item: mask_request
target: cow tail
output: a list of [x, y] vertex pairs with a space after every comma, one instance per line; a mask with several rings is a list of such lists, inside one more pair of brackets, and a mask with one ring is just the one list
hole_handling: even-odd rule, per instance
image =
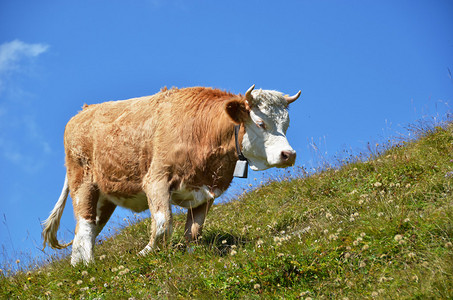
[[69, 192], [68, 177], [66, 175], [63, 189], [59, 198], [49, 216], [42, 224], [44, 228], [42, 232], [43, 244], [43, 251], [48, 243], [52, 249], [62, 249], [67, 247], [72, 244], [72, 241], [66, 244], [61, 245], [57, 239], [57, 232], [60, 225], [60, 222]]

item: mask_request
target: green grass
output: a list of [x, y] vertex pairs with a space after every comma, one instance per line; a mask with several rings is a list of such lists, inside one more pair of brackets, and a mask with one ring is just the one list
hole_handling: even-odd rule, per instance
[[453, 298], [453, 194], [453, 125], [428, 131], [415, 141], [405, 142], [388, 149], [364, 162], [354, 161], [335, 169], [327, 169], [310, 176], [302, 175], [298, 178], [268, 183], [226, 204], [214, 206], [207, 218], [203, 238], [188, 251], [183, 244], [184, 215], [176, 215], [174, 225], [175, 230], [170, 244], [164, 249], [143, 258], [135, 254], [148, 243], [149, 219], [132, 225], [96, 247], [96, 263], [89, 266], [70, 267], [69, 258], [57, 260], [39, 269], [19, 272], [13, 275], [0, 274], [0, 298], [71, 298], [75, 299], [160, 298], [183, 299], [243, 298], [252, 299], [269, 298], [284, 299], [359, 298], [398, 299]]

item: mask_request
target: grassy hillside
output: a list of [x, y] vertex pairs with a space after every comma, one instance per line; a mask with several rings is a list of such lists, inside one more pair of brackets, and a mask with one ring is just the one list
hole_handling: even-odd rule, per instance
[[184, 215], [175, 217], [175, 230], [170, 246], [143, 259], [135, 255], [148, 241], [149, 220], [125, 228], [118, 236], [103, 242], [96, 250], [96, 263], [87, 267], [72, 268], [67, 259], [56, 261], [38, 270], [28, 272], [24, 271], [12, 276], [0, 276], [0, 298], [71, 298], [75, 299], [150, 298], [287, 298], [291, 299], [350, 298], [453, 298], [453, 292], [453, 126], [431, 130], [414, 142], [405, 142], [382, 153], [365, 162], [351, 162], [340, 168], [325, 170], [317, 174], [279, 182], [271, 182], [229, 203], [215, 206], [208, 216], [202, 241], [189, 252], [183, 244]]

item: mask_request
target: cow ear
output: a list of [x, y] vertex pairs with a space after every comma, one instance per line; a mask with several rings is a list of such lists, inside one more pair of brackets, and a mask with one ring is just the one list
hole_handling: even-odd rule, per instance
[[225, 110], [229, 117], [237, 124], [239, 124], [244, 123], [247, 119], [249, 115], [249, 111], [244, 100], [235, 99], [228, 101], [225, 105]]

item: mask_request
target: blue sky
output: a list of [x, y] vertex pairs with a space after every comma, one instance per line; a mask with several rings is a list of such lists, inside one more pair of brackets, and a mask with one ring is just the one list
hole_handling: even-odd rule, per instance
[[[291, 95], [302, 89], [302, 96], [290, 109], [291, 124], [288, 133], [289, 142], [298, 153], [297, 165], [309, 168], [317, 165], [319, 156], [332, 157], [346, 150], [357, 153], [366, 149], [367, 142], [380, 143], [395, 135], [406, 135], [405, 126], [421, 118], [439, 117], [449, 111], [453, 95], [453, 82], [448, 70], [453, 70], [453, 3], [448, 1], [181, 1], [138, 0], [134, 1], [103, 0], [93, 1], [19, 1], [7, 0], [0, 3], [0, 236], [2, 259], [14, 259], [29, 256], [46, 257], [40, 250], [40, 221], [46, 219], [60, 193], [65, 175], [63, 133], [66, 122], [81, 109], [81, 105], [154, 94], [162, 87], [211, 86], [242, 94], [254, 83], [258, 88], [275, 89]], [[62, 221], [60, 238], [69, 240], [74, 227], [72, 205], [68, 201]], [[238, 190], [272, 173], [250, 171], [248, 180], [235, 179], [232, 190]], [[119, 208], [115, 214], [117, 221], [129, 213]]]

